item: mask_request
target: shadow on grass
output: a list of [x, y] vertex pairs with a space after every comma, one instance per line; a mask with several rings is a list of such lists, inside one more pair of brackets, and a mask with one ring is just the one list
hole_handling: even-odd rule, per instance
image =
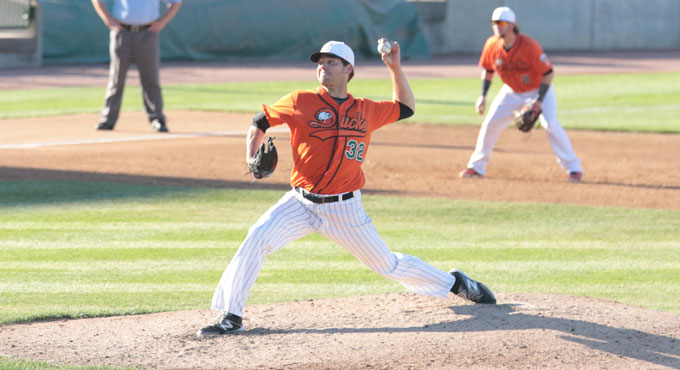
[[7, 167], [0, 167], [0, 209], [21, 206], [56, 204], [89, 201], [104, 201], [158, 197], [186, 193], [201, 188], [221, 188], [244, 189], [253, 188], [264, 190], [285, 189], [289, 187], [278, 184], [252, 184], [248, 181], [236, 182], [215, 180], [136, 175], [103, 173]]
[[[93, 201], [158, 197], [195, 191], [198, 188], [244, 190], [267, 190], [288, 191], [290, 187], [289, 183], [263, 182], [252, 182], [249, 176], [244, 176], [242, 181], [210, 179], [122, 174], [11, 167], [0, 166], [0, 209], [11, 207]], [[649, 184], [635, 184], [608, 182], [585, 181], [582, 183], [597, 186], [613, 186], [646, 189], [680, 190], [680, 186]], [[398, 196], [427, 196], [428, 192], [389, 190], [373, 188], [362, 188], [363, 194]], [[443, 146], [439, 149], [469, 149], [464, 147]], [[406, 144], [383, 143], [376, 145], [401, 146]]]
[[[286, 183], [262, 182], [252, 182], [249, 176], [244, 176], [244, 181], [235, 181], [193, 178], [104, 173], [11, 167], [0, 166], [0, 209], [26, 206], [71, 203], [87, 201], [103, 201], [158, 197], [191, 192], [198, 188], [246, 190], [276, 190], [284, 192], [290, 189], [290, 185]], [[368, 190], [370, 194], [391, 193], [378, 190]]]

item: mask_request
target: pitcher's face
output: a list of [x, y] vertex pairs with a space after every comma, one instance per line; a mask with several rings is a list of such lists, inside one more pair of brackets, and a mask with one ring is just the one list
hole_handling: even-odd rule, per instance
[[336, 57], [326, 55], [322, 55], [318, 60], [317, 69], [317, 80], [324, 86], [336, 86], [340, 84], [347, 84], [352, 67], [351, 65], [344, 66], [342, 60]]

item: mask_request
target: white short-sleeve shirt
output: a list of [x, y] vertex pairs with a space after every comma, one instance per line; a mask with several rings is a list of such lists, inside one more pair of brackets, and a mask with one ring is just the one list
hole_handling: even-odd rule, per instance
[[[112, 16], [122, 23], [132, 25], [142, 25], [150, 23], [158, 19], [160, 15], [159, 5], [161, 0], [113, 0]], [[162, 0], [167, 4], [180, 2], [183, 0]], [[97, 0], [100, 2], [104, 3], [108, 0]]]

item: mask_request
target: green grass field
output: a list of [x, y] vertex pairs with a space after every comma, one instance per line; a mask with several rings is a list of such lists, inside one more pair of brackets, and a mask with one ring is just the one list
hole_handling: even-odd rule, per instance
[[[60, 181], [56, 182], [20, 181], [1, 183], [0, 244], [0, 324], [31, 320], [208, 308], [217, 281], [251, 224], [282, 195], [280, 191], [223, 190]], [[462, 268], [500, 292], [539, 292], [589, 296], [615, 300], [634, 305], [680, 313], [680, 282], [678, 253], [680, 249], [680, 212], [642, 209], [627, 209], [541, 204], [519, 204], [365, 196], [364, 205], [391, 249], [415, 255], [442, 269]], [[249, 299], [250, 304], [404, 291], [402, 287], [371, 272], [340, 247], [314, 234], [291, 244], [269, 257]]]
[[[680, 132], [680, 87], [668, 81], [680, 81], [680, 73], [647, 74], [577, 75], [559, 76], [554, 83], [558, 101], [559, 118], [565, 128], [575, 129], [656, 132]], [[186, 85], [164, 85], [165, 106], [175, 109], [224, 111], [254, 113], [260, 110], [260, 104], [270, 104], [294, 89], [316, 87], [315, 81], [298, 82], [289, 81], [283, 82]], [[417, 104], [417, 111], [411, 122], [462, 125], [478, 125], [482, 118], [475, 113], [473, 107], [480, 90], [479, 78], [459, 78], [454, 79], [415, 79], [411, 81]], [[99, 112], [103, 103], [104, 87], [60, 88], [0, 91], [0, 119], [49, 115]], [[350, 82], [350, 91], [356, 96], [364, 96], [376, 99], [391, 99], [391, 82], [386, 80], [359, 80]], [[123, 105], [124, 110], [142, 110], [139, 87], [127, 87]], [[489, 96], [493, 97], [502, 84], [496, 78]]]
[[[221, 273], [254, 221], [283, 194], [279, 191], [250, 191], [62, 181], [0, 181], [0, 325], [42, 319], [89, 317], [190, 309], [207, 309]], [[680, 211], [537, 204], [521, 204], [364, 196], [364, 206], [391, 249], [418, 256], [441, 269], [461, 268], [499, 292], [555, 293], [603, 298], [648, 308], [680, 313], [680, 257]], [[555, 81], [561, 121], [566, 128], [680, 133], [680, 89], [669, 81], [678, 80], [678, 73], [591, 76], [561, 76]], [[249, 299], [249, 304], [405, 291], [402, 287], [371, 272], [341, 248], [315, 234], [291, 244], [269, 257]], [[313, 82], [262, 83], [164, 86], [166, 105], [174, 109], [256, 112], [261, 103], [271, 103], [290, 90], [316, 86]], [[411, 80], [419, 108], [413, 122], [478, 125], [481, 119], [471, 108], [479, 91], [479, 79]], [[99, 112], [103, 98], [103, 87], [0, 91], [0, 118]], [[350, 85], [354, 95], [386, 100], [391, 94], [389, 81], [357, 81]], [[0, 359], [0, 368], [57, 368], [46, 364]], [[138, 87], [126, 89], [124, 110], [141, 110]], [[496, 80], [491, 95], [501, 86]]]

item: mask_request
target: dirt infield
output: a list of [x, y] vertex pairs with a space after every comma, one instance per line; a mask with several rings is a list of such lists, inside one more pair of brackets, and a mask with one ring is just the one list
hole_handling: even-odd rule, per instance
[[[408, 124], [389, 125], [374, 133], [369, 153], [363, 167], [367, 175], [366, 194], [376, 194], [520, 202], [541, 202], [672, 209], [680, 209], [680, 158], [676, 153], [680, 143], [680, 135], [609, 133], [574, 131], [569, 133], [576, 152], [582, 159], [585, 173], [583, 182], [577, 185], [566, 183], [566, 175], [557, 163], [544, 131], [539, 129], [528, 135], [509, 129], [502, 134], [484, 179], [468, 181], [458, 178], [457, 174], [466, 164], [475, 142], [478, 127], [454, 127]], [[0, 146], [0, 179], [51, 178], [258, 189], [287, 189], [292, 164], [290, 146], [278, 145], [281, 158], [276, 173], [265, 181], [252, 184], [243, 160], [245, 129], [253, 116], [249, 114], [175, 111], [169, 112], [171, 133], [162, 135], [152, 132], [142, 113], [124, 113], [114, 132], [98, 132], [93, 129], [97, 115], [86, 115], [10, 120], [0, 120], [0, 130], [5, 133]], [[288, 141], [288, 132], [271, 132], [282, 143]]]
[[518, 294], [498, 294], [499, 305], [469, 305], [456, 298], [441, 300], [404, 293], [328, 300], [256, 305], [246, 307], [245, 332], [220, 338], [199, 338], [193, 333], [213, 317], [210, 311], [186, 311], [145, 315], [23, 324], [0, 328], [0, 353], [44, 360], [59, 364], [102, 364], [162, 369], [469, 369], [475, 368], [538, 369], [664, 369], [680, 367], [680, 335], [677, 324], [678, 315], [641, 309], [602, 300], [552, 295]]
[[[42, 360], [58, 364], [133, 366], [145, 368], [322, 369], [583, 368], [680, 368], [680, 316], [591, 298], [497, 292], [498, 306], [474, 306], [454, 297], [441, 301], [408, 293], [248, 306], [244, 317], [247, 332], [222, 338], [200, 339], [193, 333], [213, 317], [210, 311], [185, 311], [136, 316], [30, 323], [0, 326], [0, 355]], [[680, 210], [680, 135], [637, 134], [569, 131], [570, 138], [585, 167], [584, 182], [568, 184], [541, 129], [527, 136], [511, 129], [502, 134], [484, 180], [464, 180], [456, 177], [472, 152], [478, 128], [398, 124], [376, 131], [364, 167], [367, 177], [366, 193], [401, 196], [636, 207]], [[244, 174], [244, 133], [252, 115], [168, 110], [170, 134], [160, 135], [151, 131], [142, 113], [123, 113], [115, 132], [93, 131], [97, 115], [0, 120], [0, 180], [25, 179], [69, 179], [224, 188], [287, 189], [291, 163], [290, 147], [279, 145], [280, 161], [278, 171], [268, 180], [252, 184]], [[557, 71], [664, 71], [680, 53], [671, 52], [652, 55], [566, 55], [553, 58]], [[69, 68], [74, 68], [70, 85], [106, 84], [105, 66], [48, 68], [38, 71], [15, 71], [11, 79], [0, 78], [0, 88], [61, 86]], [[179, 64], [164, 70], [165, 83], [182, 82], [188, 77], [213, 76], [213, 80], [249, 73], [252, 80], [261, 75], [312, 78], [307, 66], [289, 65], [274, 69], [204, 65], [205, 69]], [[479, 74], [472, 56], [426, 65], [412, 63], [407, 70], [410, 77]], [[383, 77], [380, 65], [369, 65], [357, 75]], [[276, 131], [279, 143], [287, 141], [287, 131]]]

